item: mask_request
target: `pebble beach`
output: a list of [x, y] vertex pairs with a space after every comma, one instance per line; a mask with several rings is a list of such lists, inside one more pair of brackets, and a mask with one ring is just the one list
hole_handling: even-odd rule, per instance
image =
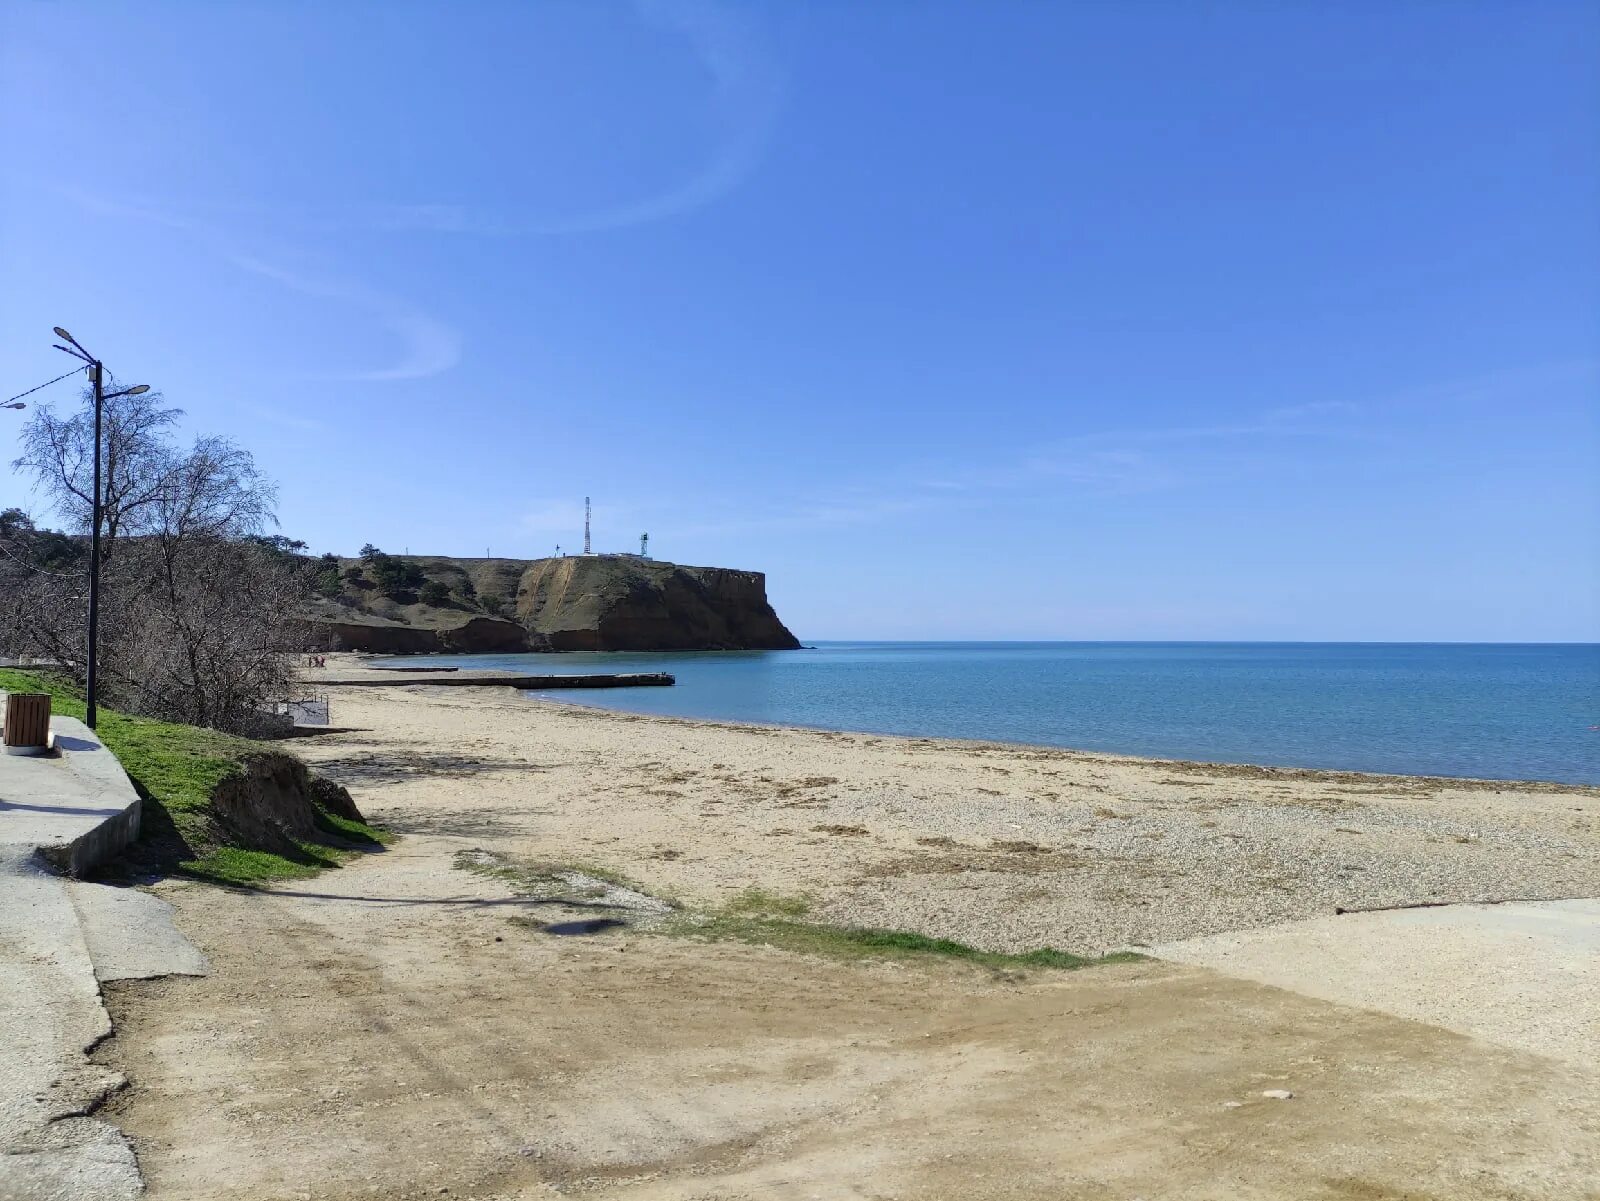
[[[303, 740], [296, 749], [361, 795], [373, 818], [404, 810], [395, 827], [458, 839], [466, 849], [484, 832], [533, 860], [599, 866], [656, 893], [711, 907], [751, 890], [805, 902], [810, 920], [908, 930], [1007, 952], [1046, 946], [1090, 954], [1354, 910], [1600, 895], [1600, 788], [1374, 775], [1147, 760], [1022, 746], [717, 723], [627, 714], [526, 697], [507, 688], [334, 688], [335, 723], [351, 732]], [[356, 664], [336, 656], [325, 672], [349, 677]]]

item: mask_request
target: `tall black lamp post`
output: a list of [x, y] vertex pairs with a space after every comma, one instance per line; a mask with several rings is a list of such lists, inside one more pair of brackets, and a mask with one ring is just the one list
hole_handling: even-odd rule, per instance
[[103, 386], [103, 363], [88, 352], [63, 328], [55, 326], [53, 332], [67, 343], [56, 348], [83, 360], [87, 364], [93, 390], [94, 412], [93, 477], [90, 578], [87, 625], [86, 705], [86, 725], [93, 730], [97, 724], [97, 675], [98, 613], [102, 511], [102, 426], [103, 406], [106, 401], [150, 391], [148, 385], [136, 385], [106, 395]]

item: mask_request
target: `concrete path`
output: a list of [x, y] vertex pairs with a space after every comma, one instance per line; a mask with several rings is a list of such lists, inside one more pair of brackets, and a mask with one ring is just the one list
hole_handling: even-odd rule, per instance
[[1500, 1046], [1524, 1050], [1582, 1066], [1600, 1062], [1600, 899], [1551, 902], [1459, 905], [1346, 914], [1176, 942], [1146, 950], [1158, 958], [1199, 966], [1320, 999], [1421, 1021]]
[[78, 720], [52, 718], [58, 751], [47, 758], [0, 756], [0, 1201], [113, 1201], [136, 1196], [143, 1188], [133, 1152], [119, 1130], [91, 1115], [124, 1082], [120, 1076], [89, 1061], [89, 1052], [113, 1031], [99, 992], [102, 980], [205, 972], [204, 960], [174, 929], [167, 903], [149, 894], [74, 881], [56, 872], [80, 873], [115, 855], [137, 835], [141, 800], [116, 759]]
[[114, 755], [102, 745], [92, 730], [75, 719], [57, 716], [50, 719], [57, 750], [43, 757], [0, 755], [0, 846], [40, 851], [55, 867], [74, 876], [112, 857], [138, 837], [140, 798]]

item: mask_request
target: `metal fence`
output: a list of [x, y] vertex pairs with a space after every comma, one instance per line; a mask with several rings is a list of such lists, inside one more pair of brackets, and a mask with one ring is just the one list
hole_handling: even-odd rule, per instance
[[288, 718], [296, 726], [326, 726], [330, 724], [330, 701], [328, 693], [306, 692], [274, 702], [272, 712]]

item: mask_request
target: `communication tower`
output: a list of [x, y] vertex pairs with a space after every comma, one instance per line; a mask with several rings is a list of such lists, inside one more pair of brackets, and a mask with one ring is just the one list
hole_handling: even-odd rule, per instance
[[648, 558], [648, 547], [649, 537], [648, 533], [642, 533], [640, 539], [640, 558]]
[[591, 510], [590, 497], [585, 497], [585, 525], [583, 554], [588, 555], [592, 554], [591, 541]]

